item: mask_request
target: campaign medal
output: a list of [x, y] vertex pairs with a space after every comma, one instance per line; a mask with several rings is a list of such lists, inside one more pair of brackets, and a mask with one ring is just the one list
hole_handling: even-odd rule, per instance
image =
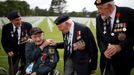
[[126, 34], [124, 33], [119, 33], [118, 38], [121, 42], [122, 41], [126, 39]]
[[81, 31], [77, 31], [76, 36], [77, 34], [77, 39], [78, 41], [81, 37]]
[[123, 32], [126, 32], [127, 28], [126, 30], [126, 23], [123, 23]]
[[9, 32], [11, 33], [11, 37], [14, 37], [14, 32], [13, 31]]
[[112, 36], [114, 36], [116, 34], [112, 32], [111, 35]]
[[104, 29], [103, 34], [106, 34], [106, 19], [103, 24], [104, 25]]

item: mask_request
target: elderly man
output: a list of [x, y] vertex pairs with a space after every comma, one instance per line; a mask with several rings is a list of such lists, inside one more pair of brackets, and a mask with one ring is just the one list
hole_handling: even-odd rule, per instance
[[84, 25], [80, 24], [81, 23], [77, 23], [73, 21], [72, 21], [68, 15], [62, 15], [57, 18], [56, 17], [55, 23], [60, 31], [63, 33], [64, 42], [60, 43], [57, 43], [57, 47], [60, 48], [64, 48], [64, 75], [90, 75], [90, 74], [95, 72], [97, 65], [97, 49], [95, 41], [93, 36], [89, 28]]
[[21, 59], [21, 64], [20, 71], [21, 69], [21, 74], [24, 74], [25, 58], [25, 43], [27, 42], [29, 35], [29, 31], [31, 30], [32, 26], [31, 24], [26, 22], [22, 22], [21, 16], [19, 12], [17, 11], [13, 11], [9, 13], [7, 17], [9, 20], [11, 22], [3, 26], [2, 31], [2, 40], [1, 38], [2, 45], [4, 49], [8, 56], [9, 68], [9, 72], [10, 70], [9, 74], [11, 75], [15, 75], [19, 68], [18, 67], [20, 61]]
[[134, 30], [134, 10], [130, 8], [124, 7], [119, 7], [115, 5], [113, 0], [96, 0], [95, 3], [96, 6], [98, 10], [99, 14], [96, 18], [96, 30], [98, 44], [101, 52], [101, 58], [100, 63], [101, 73], [104, 75], [130, 75], [130, 72], [132, 67], [134, 63], [133, 61], [134, 55], [133, 47], [134, 45], [134, 34], [133, 36]]
[[44, 33], [40, 28], [36, 27], [34, 27], [33, 29], [32, 27], [31, 34], [31, 38], [33, 41], [34, 42], [27, 43], [26, 47], [25, 51], [26, 49], [26, 59], [27, 63], [25, 64], [27, 64], [26, 69], [26, 74], [31, 75], [47, 75], [54, 70], [58, 61], [59, 55], [58, 57], [58, 53], [56, 49], [53, 45], [49, 45], [53, 43], [51, 42], [52, 40], [50, 42], [50, 38], [49, 40], [44, 39]]

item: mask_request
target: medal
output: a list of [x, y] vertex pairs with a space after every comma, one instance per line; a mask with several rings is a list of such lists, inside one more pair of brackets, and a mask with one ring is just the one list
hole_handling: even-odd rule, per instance
[[126, 34], [124, 33], [119, 33], [118, 38], [121, 42], [122, 41], [126, 39]]
[[9, 32], [11, 33], [11, 37], [14, 37], [14, 35], [13, 31]]
[[125, 33], [127, 29], [126, 28], [126, 23], [123, 23], [123, 30]]
[[106, 34], [106, 20], [104, 20], [103, 26], [104, 26], [103, 30], [104, 28], [103, 34]]
[[125, 33], [127, 29], [124, 27], [123, 30]]
[[114, 36], [116, 34], [112, 33], [111, 32], [111, 36]]
[[103, 34], [106, 34], [106, 31], [103, 31]]

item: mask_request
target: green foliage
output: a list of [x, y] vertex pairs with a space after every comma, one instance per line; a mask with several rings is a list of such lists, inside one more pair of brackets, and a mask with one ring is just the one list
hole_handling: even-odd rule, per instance
[[66, 5], [66, 0], [52, 0], [51, 3], [50, 9], [49, 10], [52, 14], [57, 13], [62, 14], [64, 12]]
[[30, 8], [29, 4], [26, 3], [28, 2], [22, 1], [13, 1], [10, 0], [3, 2], [1, 0], [0, 5], [0, 16], [7, 16], [8, 13], [13, 10], [16, 10], [21, 11], [19, 12], [23, 15], [30, 15], [30, 10], [29, 6]]

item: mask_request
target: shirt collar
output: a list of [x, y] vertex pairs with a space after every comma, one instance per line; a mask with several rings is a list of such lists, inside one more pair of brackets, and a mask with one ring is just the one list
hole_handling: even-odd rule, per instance
[[[15, 31], [16, 27], [13, 23], [13, 28]], [[21, 29], [21, 25], [17, 28], [20, 29]]]
[[72, 22], [71, 27], [69, 31], [72, 35], [73, 34], [74, 28], [74, 22]]

